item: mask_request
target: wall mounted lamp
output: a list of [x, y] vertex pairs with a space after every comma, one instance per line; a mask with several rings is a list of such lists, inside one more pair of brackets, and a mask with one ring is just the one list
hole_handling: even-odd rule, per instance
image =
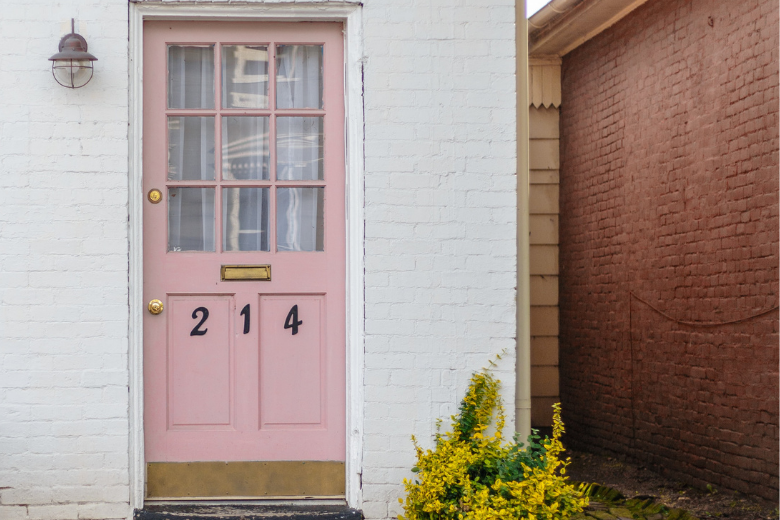
[[75, 20], [71, 19], [71, 33], [63, 36], [59, 43], [59, 52], [48, 59], [52, 62], [52, 73], [57, 83], [65, 87], [73, 89], [83, 87], [91, 80], [93, 73], [93, 63], [98, 58], [87, 52], [88, 48], [85, 38], [75, 32]]

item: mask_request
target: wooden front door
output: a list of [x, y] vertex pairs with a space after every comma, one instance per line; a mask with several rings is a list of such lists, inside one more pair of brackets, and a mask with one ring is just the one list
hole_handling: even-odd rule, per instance
[[146, 22], [144, 28], [143, 191], [144, 195], [144, 296], [149, 305], [144, 322], [145, 455], [148, 465], [147, 496], [160, 498], [195, 497], [322, 496], [343, 495], [345, 448], [345, 252], [343, 51], [342, 25], [333, 23], [181, 22]]

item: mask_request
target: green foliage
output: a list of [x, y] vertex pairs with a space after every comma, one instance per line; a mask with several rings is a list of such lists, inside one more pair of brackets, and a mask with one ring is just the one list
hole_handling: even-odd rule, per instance
[[[560, 416], [560, 406], [555, 404], [553, 438], [540, 439], [535, 430], [527, 440], [527, 448], [515, 437], [513, 442], [502, 444], [501, 433], [505, 424], [504, 408], [498, 391], [500, 382], [494, 378], [488, 369], [473, 374], [467, 393], [460, 405], [458, 415], [452, 417], [451, 431], [443, 434], [437, 431], [434, 450], [423, 450], [413, 437], [418, 462], [412, 470], [419, 477], [413, 480], [405, 479], [406, 499], [398, 499], [404, 506], [404, 515], [399, 515], [399, 520], [477, 520], [519, 518], [534, 520], [564, 520], [583, 509], [589, 501], [564, 476], [568, 462], [557, 458], [564, 451], [559, 439], [564, 431]], [[494, 433], [487, 432], [492, 424]]]
[[523, 479], [525, 474], [524, 467], [535, 468], [544, 468], [546, 450], [539, 435], [537, 430], [533, 429], [527, 440], [529, 446], [523, 450], [524, 443], [519, 441], [519, 434], [514, 434], [514, 442], [509, 444], [505, 449], [505, 458], [499, 462], [499, 478], [504, 481], [518, 481]]

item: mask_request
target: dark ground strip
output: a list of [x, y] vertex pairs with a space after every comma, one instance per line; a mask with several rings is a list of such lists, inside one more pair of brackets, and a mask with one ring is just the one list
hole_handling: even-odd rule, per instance
[[[682, 511], [701, 520], [716, 518], [732, 520], [778, 520], [778, 504], [770, 502], [758, 497], [745, 495], [737, 492], [717, 489], [711, 486], [707, 489], [697, 489], [653, 471], [642, 465], [608, 456], [576, 451], [568, 449], [564, 456], [571, 457], [571, 464], [567, 469], [566, 475], [573, 481], [599, 483], [622, 495], [622, 499], [607, 500], [603, 502], [606, 512], [616, 518], [608, 509], [627, 506], [626, 500], [637, 499], [641, 502], [649, 501], [664, 509], [646, 514], [639, 511], [633, 511], [633, 519], [658, 520], [680, 520], [679, 516], [672, 515], [672, 511]], [[590, 520], [604, 515], [600, 513], [595, 516], [589, 511]], [[595, 502], [603, 501], [603, 498], [594, 498]], [[594, 511], [598, 511], [600, 506], [596, 505]], [[613, 520], [608, 517], [600, 520]]]

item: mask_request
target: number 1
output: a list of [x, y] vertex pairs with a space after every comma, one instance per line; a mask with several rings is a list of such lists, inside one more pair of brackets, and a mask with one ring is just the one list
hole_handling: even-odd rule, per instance
[[250, 304], [246, 304], [240, 313], [240, 315], [244, 316], [243, 334], [248, 334], [250, 330]]

